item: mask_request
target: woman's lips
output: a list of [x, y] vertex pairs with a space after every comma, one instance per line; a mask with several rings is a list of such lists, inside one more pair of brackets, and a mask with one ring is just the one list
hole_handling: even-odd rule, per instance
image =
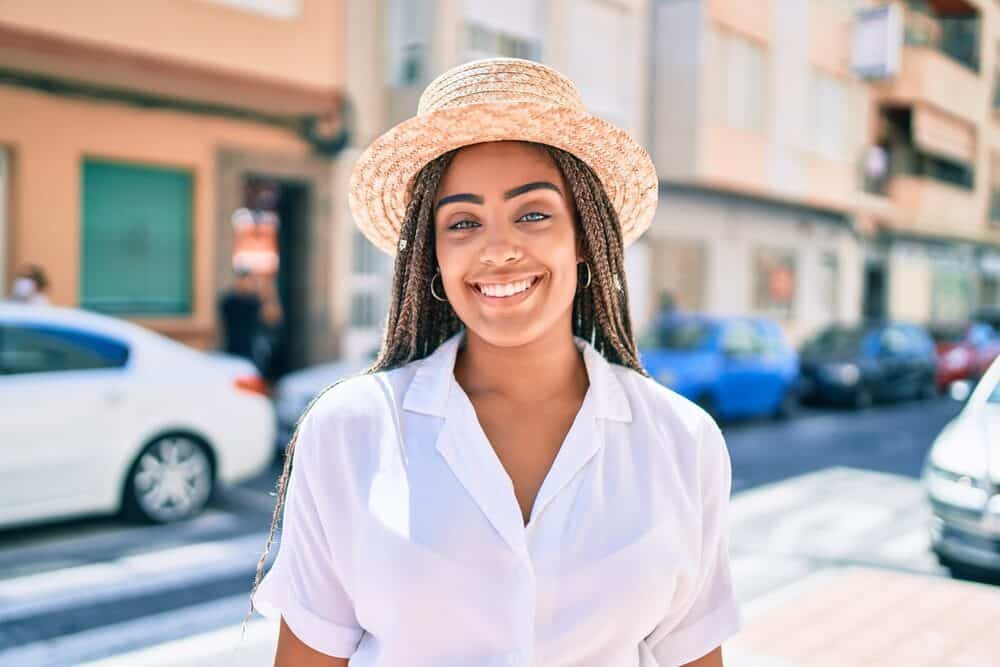
[[543, 281], [544, 276], [536, 276], [532, 281], [531, 286], [525, 290], [510, 296], [489, 296], [485, 294], [475, 285], [470, 285], [470, 289], [484, 302], [493, 305], [511, 306], [522, 302], [532, 294], [539, 284]]

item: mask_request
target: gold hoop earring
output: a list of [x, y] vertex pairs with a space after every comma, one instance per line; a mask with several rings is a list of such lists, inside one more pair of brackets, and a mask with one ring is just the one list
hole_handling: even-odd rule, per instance
[[587, 275], [586, 284], [582, 285], [581, 289], [586, 289], [590, 287], [592, 279], [591, 271], [588, 262], [582, 262], [587, 271]]
[[[434, 280], [440, 277], [440, 273], [436, 272], [431, 281], [430, 286], [430, 290], [433, 298], [440, 302], [446, 302], [448, 299], [438, 296], [434, 289]], [[442, 290], [443, 288], [443, 278], [442, 280]]]

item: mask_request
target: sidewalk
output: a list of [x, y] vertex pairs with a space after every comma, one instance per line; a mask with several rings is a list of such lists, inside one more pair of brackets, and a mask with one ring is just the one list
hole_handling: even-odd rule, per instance
[[726, 667], [847, 667], [851, 666], [936, 667], [1000, 667], [1000, 591], [992, 586], [868, 568], [848, 568], [818, 573], [743, 608], [747, 622], [744, 631], [724, 646]]
[[[743, 631], [723, 646], [726, 667], [1000, 667], [1000, 588], [948, 579], [929, 552], [925, 528], [929, 516], [919, 483], [910, 479], [839, 467], [738, 494], [732, 501], [732, 555], [734, 578], [746, 623]], [[93, 663], [88, 667], [237, 667], [267, 667], [272, 664], [277, 625], [257, 617], [241, 640], [239, 624]]]

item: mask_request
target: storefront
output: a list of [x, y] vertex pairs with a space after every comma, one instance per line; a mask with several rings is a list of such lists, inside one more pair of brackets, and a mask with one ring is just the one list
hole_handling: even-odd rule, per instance
[[645, 285], [632, 291], [643, 295], [643, 303], [633, 305], [643, 321], [665, 308], [730, 315], [751, 314], [775, 318], [795, 341], [833, 321], [852, 321], [859, 318], [862, 263], [861, 247], [846, 218], [835, 213], [691, 188], [671, 187], [662, 195], [653, 226], [644, 239], [643, 268], [629, 273], [632, 283], [642, 274]]

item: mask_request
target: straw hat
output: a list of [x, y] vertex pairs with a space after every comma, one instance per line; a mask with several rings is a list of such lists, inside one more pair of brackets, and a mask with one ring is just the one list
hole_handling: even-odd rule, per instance
[[599, 178], [616, 211], [626, 246], [637, 238], [650, 226], [657, 202], [658, 179], [650, 156], [628, 133], [605, 120], [589, 114], [572, 82], [554, 69], [532, 61], [508, 58], [497, 58], [468, 62], [443, 73], [428, 85], [419, 101], [417, 115], [391, 128], [363, 152], [353, 170], [350, 182], [349, 205], [360, 230], [379, 248], [392, 255], [396, 254], [402, 224], [416, 174], [429, 162], [450, 150], [477, 143], [507, 140], [538, 142], [567, 151], [589, 165]]

